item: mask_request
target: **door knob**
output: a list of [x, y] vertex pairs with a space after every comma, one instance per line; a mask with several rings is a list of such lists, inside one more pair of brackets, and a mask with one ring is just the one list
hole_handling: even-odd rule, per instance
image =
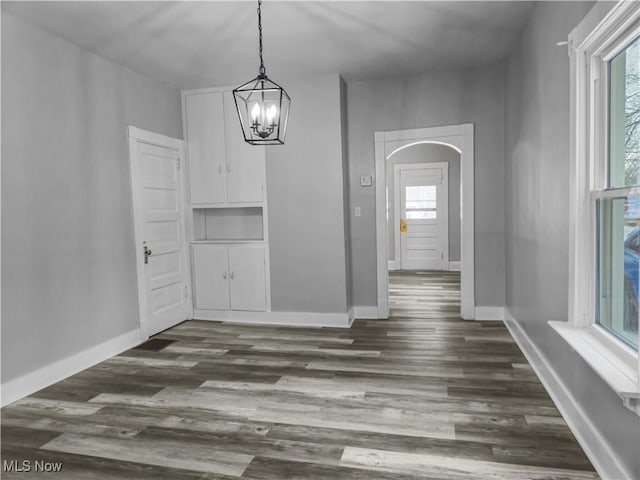
[[400, 232], [406, 232], [407, 230], [407, 223], [405, 219], [400, 219]]
[[151, 255], [152, 255], [152, 252], [145, 244], [144, 249], [144, 263], [147, 264], [148, 264], [148, 260]]

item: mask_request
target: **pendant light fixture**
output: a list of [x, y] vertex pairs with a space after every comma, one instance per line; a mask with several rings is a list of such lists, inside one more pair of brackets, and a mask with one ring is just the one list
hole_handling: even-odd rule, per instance
[[267, 77], [263, 59], [263, 48], [261, 14], [261, 8], [262, 0], [258, 0], [258, 7], [257, 11], [258, 17], [259, 51], [260, 64], [257, 77], [233, 90], [233, 94], [245, 141], [254, 145], [277, 144], [284, 144], [291, 99], [284, 89]]

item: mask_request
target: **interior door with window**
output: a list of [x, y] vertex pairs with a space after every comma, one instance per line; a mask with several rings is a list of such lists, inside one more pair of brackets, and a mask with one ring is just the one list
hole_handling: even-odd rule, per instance
[[134, 206], [134, 218], [137, 252], [139, 301], [141, 330], [144, 336], [152, 335], [189, 318], [191, 311], [191, 303], [188, 284], [187, 255], [184, 220], [184, 201], [183, 176], [181, 166], [182, 141], [131, 128], [130, 140], [131, 158], [131, 172]]
[[448, 270], [448, 169], [446, 165], [436, 167], [399, 169], [400, 203], [400, 236], [401, 270]]

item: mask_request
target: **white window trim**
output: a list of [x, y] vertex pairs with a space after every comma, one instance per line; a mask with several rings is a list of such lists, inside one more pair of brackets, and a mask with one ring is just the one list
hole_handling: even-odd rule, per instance
[[[600, 327], [595, 322], [595, 285], [596, 279], [595, 236], [595, 198], [603, 196], [603, 192], [592, 193], [605, 185], [604, 171], [606, 127], [607, 76], [603, 66], [640, 33], [640, 4], [622, 1], [613, 6], [599, 3], [569, 35], [571, 97], [571, 112], [570, 219], [569, 302], [569, 322], [548, 322], [622, 399], [625, 406], [640, 416], [640, 359], [638, 353]], [[603, 15], [604, 8], [611, 9]]]

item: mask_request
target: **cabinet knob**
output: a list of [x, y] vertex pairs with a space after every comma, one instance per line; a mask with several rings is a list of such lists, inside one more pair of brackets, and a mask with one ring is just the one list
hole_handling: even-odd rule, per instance
[[227, 173], [231, 173], [231, 167], [228, 163], [226, 166]]
[[232, 272], [234, 271], [230, 272], [230, 277], [233, 281], [234, 277], [234, 272]]
[[222, 173], [222, 167], [220, 164], [217, 169], [218, 173]]
[[227, 272], [225, 272], [227, 271], [223, 272], [223, 277], [226, 281], [227, 277]]

